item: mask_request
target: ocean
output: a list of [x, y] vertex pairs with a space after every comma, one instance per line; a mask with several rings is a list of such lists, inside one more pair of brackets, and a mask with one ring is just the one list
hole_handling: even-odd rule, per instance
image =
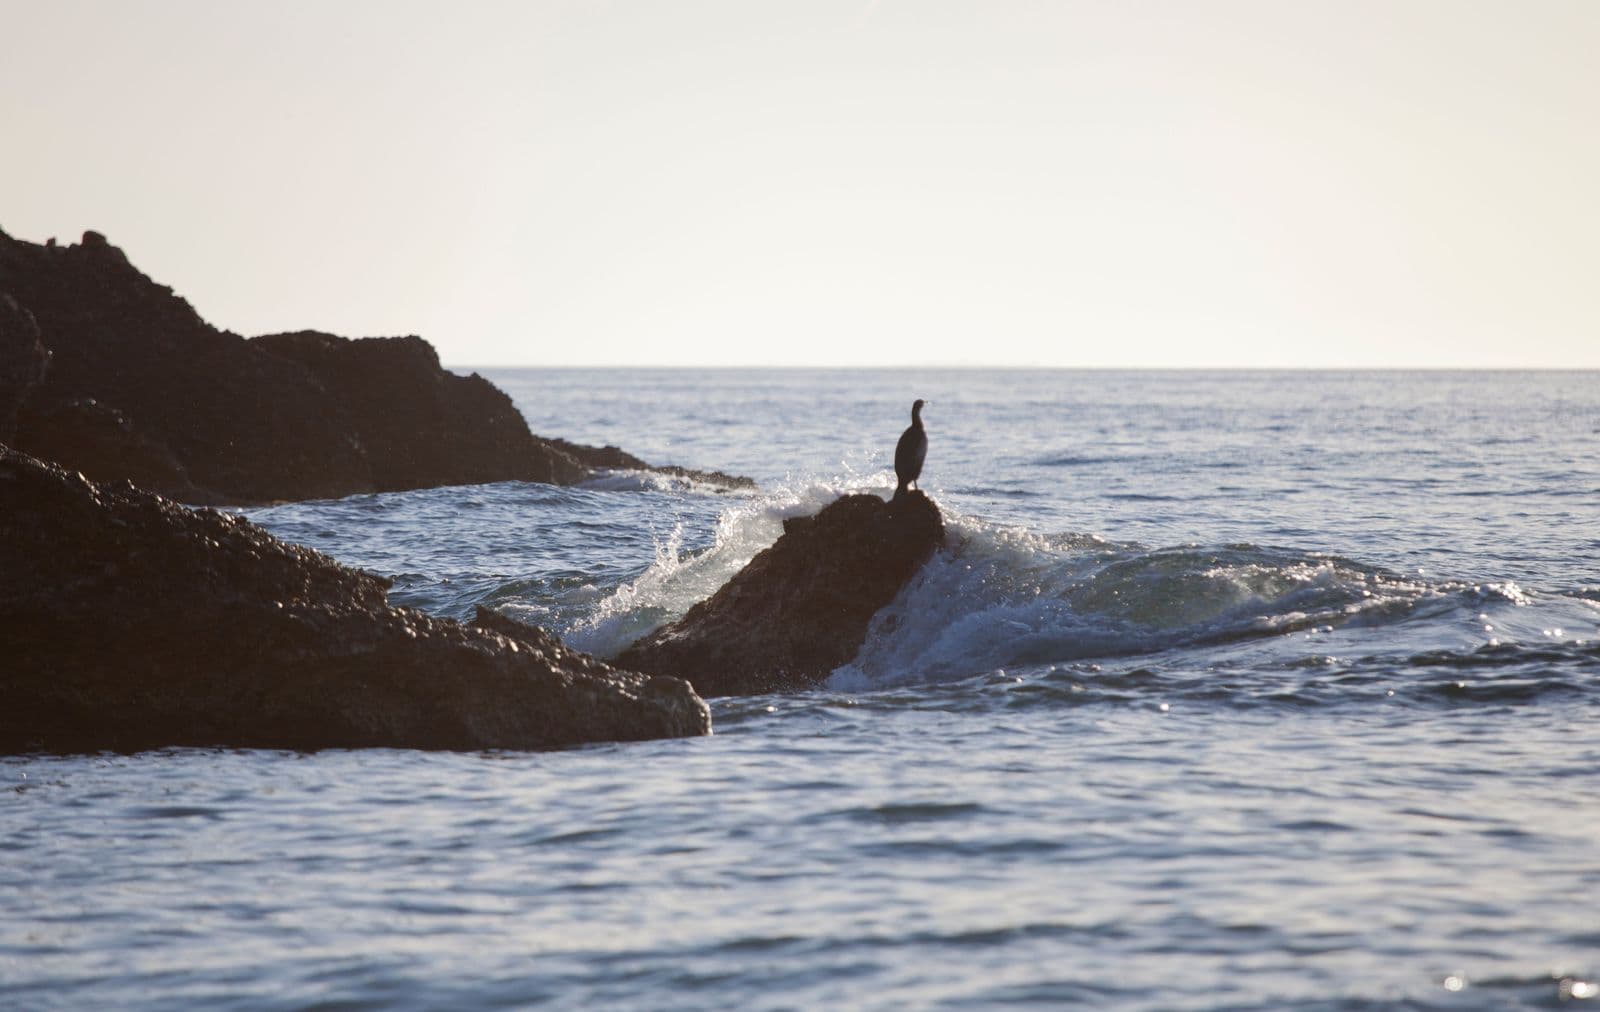
[[714, 737], [534, 753], [174, 751], [0, 758], [0, 1006], [17, 1009], [850, 1008], [1540, 1008], [1600, 1001], [1600, 373], [575, 370], [489, 369], [539, 433], [619, 446], [648, 460], [751, 475], [760, 491], [735, 493], [652, 475], [615, 474], [576, 489], [510, 482], [241, 510], [273, 533], [393, 578], [392, 601], [459, 618], [481, 603], [553, 629], [571, 644], [605, 657], [713, 592], [797, 516], [853, 491], [892, 492], [891, 450], [920, 396], [930, 444], [922, 485], [945, 512], [947, 543], [874, 623], [861, 653], [816, 691], [712, 701]]

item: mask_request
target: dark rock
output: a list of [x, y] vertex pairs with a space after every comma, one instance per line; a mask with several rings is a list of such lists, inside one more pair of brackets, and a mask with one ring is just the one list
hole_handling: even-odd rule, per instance
[[70, 462], [87, 475], [117, 474], [141, 487], [163, 489], [168, 496], [190, 502], [203, 502], [212, 498], [212, 493], [194, 486], [181, 463], [170, 448], [135, 428], [121, 411], [85, 397], [54, 403], [31, 413], [29, 453], [45, 459]]
[[[210, 328], [185, 301], [140, 273], [98, 234], [89, 233], [82, 244], [52, 250], [8, 238], [0, 240], [0, 287], [33, 313], [53, 357], [49, 374], [19, 415], [16, 448], [46, 454], [52, 425], [71, 404], [88, 399], [113, 410], [145, 441], [167, 447], [204, 494], [196, 500], [188, 487], [157, 485], [156, 490], [197, 501], [253, 502], [338, 495], [373, 489], [368, 462], [349, 434], [351, 419], [304, 368], [251, 348], [243, 338]], [[56, 458], [104, 481], [134, 476], [115, 465], [115, 451]]]
[[0, 751], [133, 749], [182, 745], [311, 749], [329, 747], [534, 748], [709, 733], [709, 714], [703, 702], [681, 681], [616, 670], [529, 626], [471, 627], [387, 604], [387, 581], [352, 570], [305, 548], [283, 543], [235, 516], [185, 508], [124, 483], [102, 485], [0, 446]]
[[476, 373], [463, 377], [443, 369], [431, 344], [416, 336], [350, 340], [312, 330], [254, 338], [249, 344], [304, 366], [348, 413], [353, 432], [368, 457], [373, 484], [380, 491], [415, 487], [414, 475], [428, 474], [432, 485], [478, 484], [515, 478], [557, 484], [572, 484], [590, 477], [590, 469], [529, 432], [525, 421], [508, 396]]
[[[519, 621], [480, 605], [476, 608], [472, 626], [504, 637], [534, 651], [546, 653], [566, 649], [557, 638], [546, 630]], [[681, 692], [685, 682], [681, 679], [665, 676], [647, 676], [651, 680], [645, 684], [648, 691], [669, 695]]]
[[[504, 480], [573, 483], [591, 477], [593, 466], [581, 463], [567, 449], [533, 435], [508, 397], [480, 376], [458, 376], [441, 368], [434, 349], [419, 337], [350, 340], [311, 331], [248, 339], [209, 326], [184, 300], [142, 274], [101, 233], [85, 232], [81, 244], [55, 248], [19, 241], [0, 232], [0, 289], [35, 317], [43, 343], [54, 355], [49, 371], [17, 415], [13, 446], [60, 462], [100, 480], [131, 479], [187, 501], [243, 504]], [[117, 413], [115, 430], [97, 421], [73, 418], [88, 400]], [[131, 441], [146, 451], [126, 459], [121, 450]], [[168, 457], [176, 468], [154, 467], [154, 458]], [[96, 433], [110, 435], [110, 443], [96, 443]]]
[[622, 652], [613, 662], [628, 669], [688, 679], [705, 696], [749, 694], [811, 687], [857, 654], [873, 615], [890, 602], [944, 538], [939, 508], [919, 490], [889, 504], [872, 495], [849, 495], [834, 502], [813, 517], [786, 520], [785, 533], [710, 598], [695, 605], [681, 619], [651, 633]]
[[21, 307], [10, 295], [0, 294], [0, 443], [14, 439], [17, 412], [34, 388], [40, 384], [46, 375], [50, 354], [41, 341], [39, 328], [32, 314]]

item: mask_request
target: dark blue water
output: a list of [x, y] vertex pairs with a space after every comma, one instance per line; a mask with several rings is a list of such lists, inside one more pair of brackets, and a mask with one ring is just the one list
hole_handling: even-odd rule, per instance
[[819, 692], [714, 702], [714, 738], [524, 754], [186, 752], [0, 761], [0, 1004], [24, 1008], [219, 1006], [732, 1008], [1045, 1006], [1316, 1008], [1538, 1008], [1597, 998], [1600, 948], [1600, 376], [1593, 374], [1326, 374], [491, 371], [540, 432], [621, 445], [649, 459], [752, 474], [763, 491], [736, 496], [629, 474], [575, 490], [514, 483], [281, 506], [249, 515], [278, 534], [396, 577], [394, 600], [458, 617], [487, 602], [605, 655], [712, 592], [782, 528], [845, 490], [893, 488], [885, 464], [914, 396], [929, 399], [926, 486], [947, 512], [948, 544], [876, 623], [861, 654]]

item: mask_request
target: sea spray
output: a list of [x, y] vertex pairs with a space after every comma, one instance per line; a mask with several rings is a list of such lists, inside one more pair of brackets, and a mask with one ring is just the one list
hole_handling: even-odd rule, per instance
[[886, 472], [848, 474], [830, 479], [805, 478], [735, 502], [721, 512], [708, 546], [685, 550], [682, 524], [664, 541], [658, 541], [654, 559], [645, 571], [598, 602], [588, 614], [561, 632], [564, 640], [575, 647], [602, 657], [611, 657], [648, 632], [683, 615], [694, 604], [709, 597], [782, 534], [784, 519], [812, 515], [845, 494], [864, 492], [886, 496], [893, 486], [893, 478]]
[[836, 671], [829, 687], [845, 692], [962, 678], [1001, 667], [1043, 665], [1081, 659], [1153, 653], [1178, 646], [1333, 628], [1371, 616], [1401, 617], [1420, 599], [1451, 592], [1340, 559], [1238, 544], [1214, 548], [1192, 545], [1155, 550], [1131, 543], [1116, 544], [1088, 535], [1041, 536], [972, 518], [953, 521], [957, 535], [876, 619], [856, 660]]
[[[858, 657], [836, 671], [829, 685], [850, 692], [960, 679], [1002, 667], [1024, 668], [1097, 658], [1137, 656], [1179, 648], [1298, 634], [1321, 639], [1345, 627], [1382, 628], [1418, 616], [1476, 612], [1485, 598], [1515, 608], [1527, 597], [1384, 570], [1329, 554], [1242, 544], [1154, 547], [1081, 533], [1042, 534], [976, 517], [946, 515], [950, 537], [899, 596], [875, 618]], [[707, 543], [695, 547], [682, 521], [653, 536], [653, 558], [641, 574], [610, 589], [586, 585], [565, 592], [573, 619], [558, 631], [570, 645], [607, 658], [712, 595], [780, 535], [786, 518], [813, 514], [842, 495], [862, 491], [888, 497], [893, 481], [887, 470], [862, 471], [821, 478], [809, 475], [727, 503], [717, 516]], [[1484, 641], [1440, 638], [1429, 646], [1450, 650]], [[498, 604], [517, 615], [520, 606], [513, 600]], [[1517, 633], [1539, 635], [1512, 618]]]

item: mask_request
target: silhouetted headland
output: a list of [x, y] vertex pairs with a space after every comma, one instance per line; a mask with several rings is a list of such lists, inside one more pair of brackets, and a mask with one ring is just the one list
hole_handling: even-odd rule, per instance
[[169, 287], [152, 282], [100, 234], [90, 231], [78, 245], [33, 244], [0, 233], [0, 406], [0, 441], [100, 480], [124, 479], [185, 502], [236, 505], [508, 480], [571, 484], [587, 480], [598, 469], [624, 465], [731, 486], [752, 485], [748, 479], [676, 468], [655, 468], [612, 447], [590, 447], [534, 436], [510, 398], [483, 377], [444, 371], [432, 346], [420, 337], [347, 339], [311, 330], [248, 339], [211, 326]]

